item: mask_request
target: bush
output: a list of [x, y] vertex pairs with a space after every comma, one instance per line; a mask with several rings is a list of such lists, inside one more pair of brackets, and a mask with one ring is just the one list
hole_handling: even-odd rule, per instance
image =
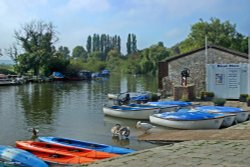
[[215, 98], [212, 100], [215, 106], [224, 106], [224, 105], [226, 102], [226, 100], [222, 98]]
[[240, 94], [240, 96], [239, 101], [242, 102], [246, 102], [248, 97], [248, 94]]
[[151, 101], [158, 101], [159, 99], [159, 98], [158, 94], [154, 93], [152, 93], [151, 97]]
[[205, 96], [208, 97], [214, 97], [214, 93], [212, 92], [205, 92]]
[[214, 93], [212, 92], [208, 92], [202, 91], [200, 95], [201, 100], [210, 101], [213, 99], [214, 95]]

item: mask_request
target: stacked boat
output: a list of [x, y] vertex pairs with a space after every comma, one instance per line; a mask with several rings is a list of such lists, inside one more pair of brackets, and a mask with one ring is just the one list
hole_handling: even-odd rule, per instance
[[197, 106], [197, 107], [190, 109], [181, 109], [175, 112], [170, 112], [154, 114], [150, 116], [150, 122], [156, 124], [172, 128], [181, 129], [219, 129], [219, 128], [232, 126], [234, 123], [243, 122], [247, 120], [249, 116], [249, 112], [243, 111], [242, 109], [234, 107], [214, 106]]
[[31, 167], [35, 166], [38, 167], [48, 167], [48, 164], [61, 164], [66, 165], [83, 164], [87, 164], [103, 159], [110, 158], [118, 156], [122, 154], [126, 154], [134, 152], [134, 150], [126, 148], [118, 147], [90, 142], [82, 141], [71, 139], [66, 138], [50, 137], [39, 137], [38, 140], [40, 141], [16, 141], [16, 148], [8, 146], [0, 146], [0, 162], [5, 160], [4, 164], [5, 163], [24, 166]]

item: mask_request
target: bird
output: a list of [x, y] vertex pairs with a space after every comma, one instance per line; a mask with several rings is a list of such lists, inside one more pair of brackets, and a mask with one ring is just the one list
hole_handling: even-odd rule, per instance
[[113, 136], [119, 136], [120, 134], [119, 135], [119, 131], [121, 127], [121, 125], [120, 124], [116, 124], [115, 126], [111, 128], [112, 137]]
[[143, 123], [140, 121], [138, 121], [136, 125], [136, 128], [143, 130], [146, 135], [150, 129], [155, 127], [157, 126], [154, 126], [148, 123]]
[[124, 138], [122, 137], [128, 138], [130, 134], [130, 129], [127, 125], [126, 127], [122, 127], [119, 129], [119, 133], [120, 137], [121, 137]]
[[33, 128], [29, 128], [28, 130], [30, 133], [31, 131], [33, 135], [32, 135], [31, 139], [33, 140], [34, 138], [34, 140], [38, 137], [39, 129], [38, 129], [34, 127]]
[[128, 126], [124, 127], [123, 128], [120, 124], [116, 124], [115, 126], [111, 128], [112, 137], [113, 136], [117, 136], [121, 138], [128, 138], [128, 137], [130, 134], [130, 128]]

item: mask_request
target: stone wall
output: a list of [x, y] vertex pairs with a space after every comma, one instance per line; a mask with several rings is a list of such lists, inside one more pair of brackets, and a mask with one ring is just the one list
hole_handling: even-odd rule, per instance
[[[196, 52], [189, 55], [178, 58], [168, 62], [168, 76], [163, 79], [163, 92], [172, 92], [173, 86], [177, 86], [181, 84], [181, 71], [185, 68], [191, 69], [190, 70], [190, 77], [188, 77], [188, 84], [194, 84], [195, 86], [195, 93], [198, 97], [199, 96], [201, 91], [205, 91], [205, 71], [206, 58], [205, 55], [205, 50], [201, 50]], [[207, 53], [208, 51], [207, 60], [207, 64], [229, 64], [248, 63], [248, 59], [235, 55], [231, 53], [213, 48], [208, 48]], [[168, 86], [164, 86], [164, 81], [168, 83], [165, 85], [169, 85], [170, 82], [172, 86], [166, 87]]]

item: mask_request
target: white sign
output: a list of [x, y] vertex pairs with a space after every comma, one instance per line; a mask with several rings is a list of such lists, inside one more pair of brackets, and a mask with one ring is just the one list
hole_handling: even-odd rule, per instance
[[208, 64], [206, 67], [206, 78], [207, 76], [206, 90], [209, 92], [213, 92], [217, 98], [218, 97], [230, 99], [238, 99], [240, 96], [240, 94], [248, 94], [250, 83], [248, 85], [248, 77], [250, 81], [250, 75], [248, 75], [248, 64]]

